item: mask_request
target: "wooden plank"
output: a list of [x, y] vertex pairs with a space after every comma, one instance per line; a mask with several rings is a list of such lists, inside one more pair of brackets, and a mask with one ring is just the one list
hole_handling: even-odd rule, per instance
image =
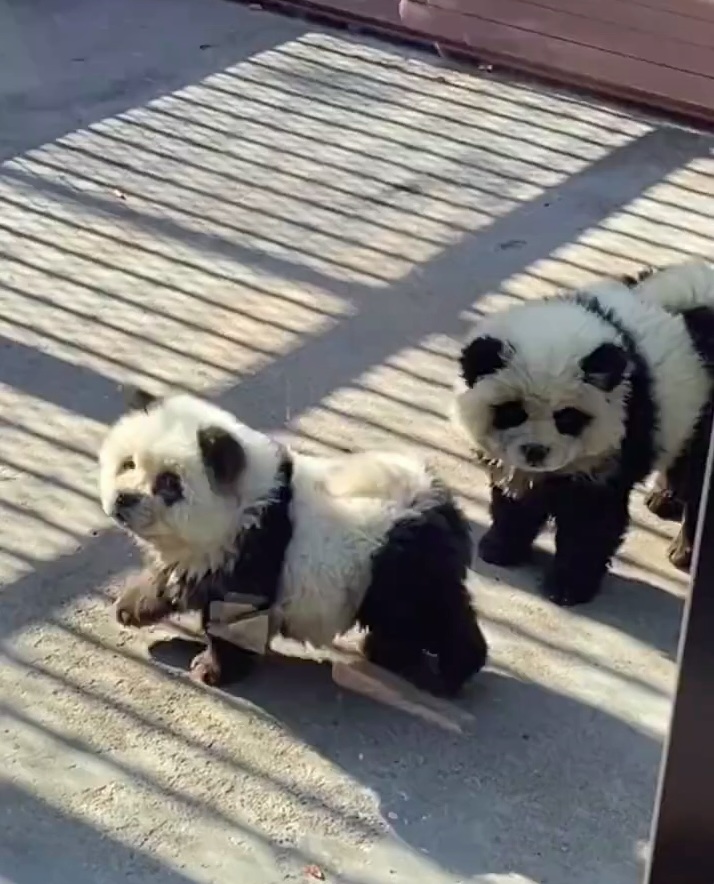
[[[578, 0], [577, 4], [570, 0], [530, 0], [530, 5], [564, 13], [570, 16], [627, 28], [671, 41], [693, 44], [709, 49], [714, 48], [714, 16], [709, 20], [694, 20], [682, 11], [688, 8], [686, 0], [677, 0], [673, 8], [645, 8], [634, 0]], [[474, 15], [478, 17], [481, 10], [480, 2], [476, 7], [465, 0], [438, 0], [438, 6], [469, 16]], [[714, 2], [709, 8], [714, 9]]]
[[[619, 10], [630, 9], [642, 22], [650, 12], [666, 12], [688, 20], [693, 29], [703, 22], [714, 23], [714, 4], [709, 0], [615, 0], [614, 15], [615, 21], [624, 14]], [[474, 9], [478, 10], [478, 0], [474, 3], [470, 0], [434, 0], [433, 4], [430, 0], [429, 4], [436, 8], [440, 8], [452, 11], [458, 11], [465, 15], [471, 14]], [[572, 12], [580, 11], [585, 4], [580, 0], [576, 4], [558, 0], [558, 5], [554, 8], [560, 8]], [[553, 7], [552, 0], [533, 0], [534, 5]]]
[[[485, 58], [577, 85], [597, 89], [628, 99], [647, 102], [661, 108], [714, 121], [714, 82], [712, 78], [660, 66], [652, 62], [626, 57], [558, 38], [539, 35], [513, 26], [442, 11], [433, 11], [419, 3], [401, 0], [403, 22], [412, 30], [431, 34], [435, 40], [458, 46], [466, 44], [472, 50]], [[336, 3], [349, 5], [349, 0], [332, 0]]]
[[714, 22], [714, 4], [709, 0], [623, 0], [623, 2], [642, 8], [644, 16], [650, 10], [656, 9], [674, 11], [695, 20]]
[[451, 3], [452, 9], [448, 9], [447, 0], [441, 0], [432, 12], [434, 22], [448, 21], [454, 34], [466, 30], [479, 33], [486, 22], [517, 28], [531, 34], [563, 40], [583, 46], [599, 49], [611, 54], [640, 59], [658, 65], [707, 77], [714, 77], [714, 42], [709, 48], [676, 40], [629, 27], [619, 20], [607, 22], [521, 0], [479, 0], [470, 4], [470, 11], [466, 14], [463, 3]]

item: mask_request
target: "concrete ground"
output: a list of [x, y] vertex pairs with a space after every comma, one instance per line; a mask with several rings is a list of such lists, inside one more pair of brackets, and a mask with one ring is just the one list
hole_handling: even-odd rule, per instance
[[140, 381], [152, 389], [183, 388], [215, 395], [251, 423], [286, 434], [303, 448], [328, 451], [377, 443], [410, 445], [431, 457], [461, 494], [478, 533], [485, 522], [485, 481], [444, 418], [458, 340], [476, 311], [542, 293], [598, 274], [713, 251], [714, 165], [711, 140], [628, 112], [527, 84], [451, 70], [424, 56], [213, 0], [4, 0], [0, 5], [0, 394], [0, 648], [1, 772], [0, 880], [17, 884], [80, 884], [309, 881], [313, 863], [330, 883], [636, 884], [640, 879], [660, 753], [673, 691], [675, 648], [686, 585], [664, 558], [668, 527], [641, 514], [602, 596], [588, 608], [563, 612], [540, 600], [532, 568], [509, 573], [475, 564], [473, 584], [493, 650], [492, 664], [461, 702], [476, 716], [466, 735], [451, 735], [333, 688], [328, 669], [313, 663], [276, 662], [232, 693], [199, 690], [183, 677], [176, 654], [166, 657], [166, 630], [130, 635], [113, 623], [109, 599], [132, 560], [128, 542], [109, 529], [96, 504], [95, 457], [105, 426], [119, 414], [118, 380]]

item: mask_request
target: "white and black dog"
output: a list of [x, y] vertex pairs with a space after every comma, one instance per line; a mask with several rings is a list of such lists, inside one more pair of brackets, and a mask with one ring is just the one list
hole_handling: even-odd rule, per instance
[[696, 449], [696, 476], [687, 484], [691, 511], [698, 507], [710, 417], [714, 355], [714, 269], [704, 262], [692, 261], [626, 281], [606, 280], [579, 291], [520, 305], [481, 319], [460, 355], [461, 374], [455, 389], [455, 418], [492, 470], [491, 526], [481, 539], [479, 553], [485, 561], [506, 566], [519, 564], [529, 556], [535, 538], [549, 517], [555, 519], [557, 552], [545, 580], [545, 594], [559, 605], [587, 603], [596, 593], [628, 526], [628, 501], [633, 487], [655, 470], [667, 475]]
[[[117, 602], [117, 616], [125, 625], [147, 625], [179, 611], [200, 610], [205, 614], [209, 605], [231, 593], [251, 594], [264, 600], [269, 610], [270, 631], [323, 649], [356, 624], [367, 630], [364, 648], [367, 658], [437, 693], [454, 694], [486, 663], [487, 647], [465, 583], [472, 553], [469, 526], [445, 485], [420, 461], [401, 453], [369, 452], [332, 458], [313, 457], [294, 452], [212, 404], [184, 394], [160, 399], [135, 390], [129, 409], [110, 430], [99, 453], [102, 508], [136, 538], [148, 557], [142, 581], [130, 587]], [[212, 684], [226, 679], [235, 663], [235, 649], [208, 633], [208, 648], [193, 661], [194, 676]]]

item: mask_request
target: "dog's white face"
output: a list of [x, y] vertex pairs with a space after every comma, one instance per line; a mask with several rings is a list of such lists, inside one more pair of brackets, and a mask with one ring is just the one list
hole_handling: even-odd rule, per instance
[[462, 376], [456, 384], [455, 417], [482, 455], [529, 474], [585, 470], [596, 467], [599, 460], [618, 450], [625, 432], [625, 402], [629, 387], [629, 358], [602, 321], [570, 300], [555, 298], [518, 306], [483, 319], [461, 356]]
[[208, 403], [190, 396], [175, 396], [160, 400], [138, 392], [129, 411], [110, 430], [100, 451], [100, 488], [102, 505], [105, 513], [138, 538], [156, 548], [168, 560], [183, 560], [205, 549], [207, 553], [234, 540], [245, 506], [258, 491], [261, 483], [269, 483], [271, 444], [269, 440], [237, 422], [228, 414]]

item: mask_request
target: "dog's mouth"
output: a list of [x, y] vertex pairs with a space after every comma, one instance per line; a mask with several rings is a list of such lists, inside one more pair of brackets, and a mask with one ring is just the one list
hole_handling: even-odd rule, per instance
[[115, 511], [111, 513], [111, 517], [115, 523], [123, 530], [142, 539], [149, 540], [158, 533], [161, 533], [159, 527], [149, 512], [148, 514], [145, 509], [137, 508], [136, 510], [130, 511]]
[[567, 473], [570, 464], [567, 462], [556, 465], [550, 464], [534, 465], [523, 463], [512, 466], [515, 471], [534, 477], [539, 477], [545, 475], [552, 474]]

